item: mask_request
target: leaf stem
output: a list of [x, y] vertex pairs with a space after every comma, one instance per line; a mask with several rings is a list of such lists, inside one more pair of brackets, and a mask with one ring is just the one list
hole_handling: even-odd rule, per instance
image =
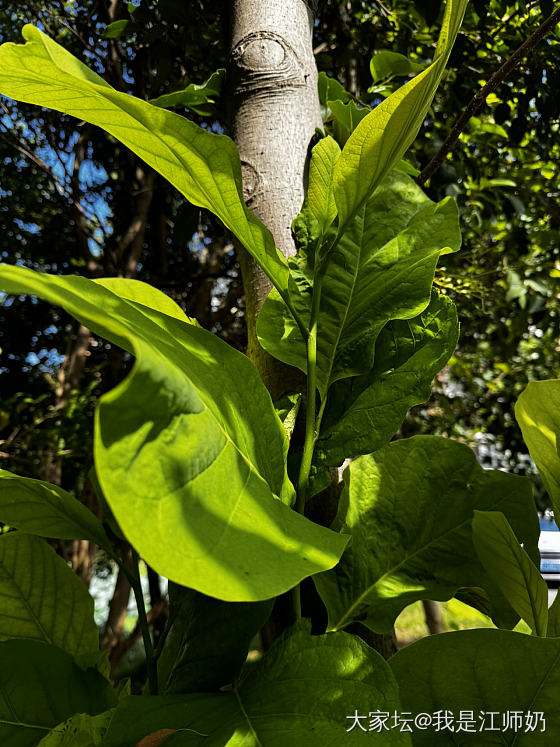
[[157, 661], [154, 655], [154, 650], [150, 634], [139, 571], [139, 557], [137, 552], [132, 548], [133, 572], [130, 576], [130, 581], [135, 598], [138, 612], [138, 618], [144, 644], [146, 656], [148, 679], [149, 695], [158, 695]]
[[[307, 361], [305, 434], [302, 458], [298, 478], [295, 510], [303, 516], [305, 509], [305, 505], [309, 489], [309, 478], [313, 457], [313, 453], [317, 435], [316, 406], [317, 374], [317, 341], [318, 319], [320, 305], [322, 278], [322, 274], [316, 273], [315, 278], [311, 313], [308, 334], [306, 339]], [[292, 591], [292, 604], [294, 617], [296, 622], [301, 618], [301, 600], [300, 585], [298, 584]]]
[[321, 292], [321, 279], [319, 275], [314, 286], [314, 290], [309, 328], [309, 335], [307, 341], [307, 365], [305, 433], [302, 459], [298, 478], [296, 507], [296, 511], [303, 514], [309, 486], [309, 477], [316, 438], [316, 401], [317, 379], [317, 331]]

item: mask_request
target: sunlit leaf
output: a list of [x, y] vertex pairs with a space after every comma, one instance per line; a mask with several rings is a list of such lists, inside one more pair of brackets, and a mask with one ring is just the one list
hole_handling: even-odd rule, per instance
[[94, 448], [97, 479], [123, 533], [149, 564], [163, 576], [201, 592], [230, 601], [253, 601], [270, 598], [296, 585], [302, 578], [335, 565], [348, 539], [315, 524], [292, 510], [293, 490], [286, 473], [287, 438], [259, 374], [247, 358], [204, 329], [130, 300], [122, 299], [100, 284], [77, 276], [53, 276], [36, 273], [23, 267], [0, 267], [0, 286], [6, 293], [31, 293], [62, 307], [89, 328], [137, 357], [131, 373], [118, 387], [102, 397], [96, 413]]

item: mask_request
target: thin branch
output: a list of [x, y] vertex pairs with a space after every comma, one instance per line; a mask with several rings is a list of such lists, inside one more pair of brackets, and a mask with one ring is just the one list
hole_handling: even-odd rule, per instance
[[505, 79], [509, 74], [560, 21], [560, 6], [542, 24], [511, 56], [491, 77], [484, 87], [479, 90], [471, 100], [464, 111], [458, 118], [449, 134], [438, 152], [430, 161], [415, 181], [421, 186], [436, 172], [443, 163], [447, 155], [452, 149], [471, 118], [483, 104], [487, 96], [495, 90]]

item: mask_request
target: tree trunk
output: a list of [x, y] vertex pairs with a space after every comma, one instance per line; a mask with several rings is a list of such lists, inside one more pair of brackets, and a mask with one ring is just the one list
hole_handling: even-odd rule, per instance
[[[232, 134], [240, 153], [243, 175], [244, 195], [249, 208], [271, 231], [280, 250], [285, 256], [294, 256], [296, 250], [291, 231], [291, 222], [300, 210], [305, 193], [309, 145], [316, 128], [322, 126], [317, 87], [317, 71], [312, 49], [313, 11], [303, 0], [289, 0], [279, 3], [274, 0], [231, 0], [232, 27], [229, 65], [230, 115]], [[256, 339], [256, 317], [271, 288], [269, 280], [244, 250], [239, 248], [238, 253], [244, 283], [248, 334], [248, 355], [257, 367], [274, 397], [287, 387], [284, 380], [289, 375], [287, 370], [264, 353]]]
[[[307, 170], [311, 140], [317, 127], [323, 129], [317, 83], [318, 74], [313, 53], [313, 28], [316, 0], [231, 0], [231, 49], [228, 69], [232, 134], [240, 153], [245, 199], [249, 208], [271, 231], [280, 250], [286, 257], [296, 255], [296, 249], [291, 230], [291, 223], [301, 208], [307, 185]], [[290, 387], [289, 381], [298, 382], [297, 374], [268, 356], [260, 347], [256, 338], [256, 317], [272, 285], [245, 250], [238, 248], [245, 293], [248, 339], [247, 354], [257, 367], [273, 398], [288, 390], [295, 391], [297, 386]], [[269, 632], [274, 639], [290, 618], [286, 596], [277, 600]], [[386, 656], [396, 650], [394, 636], [378, 636], [372, 644]], [[312, 617], [321, 617], [322, 611], [309, 599]]]

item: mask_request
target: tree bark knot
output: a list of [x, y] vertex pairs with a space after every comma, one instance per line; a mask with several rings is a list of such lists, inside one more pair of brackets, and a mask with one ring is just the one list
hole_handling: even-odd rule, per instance
[[300, 88], [305, 86], [307, 75], [296, 52], [283, 37], [270, 31], [258, 31], [249, 34], [240, 40], [233, 48], [231, 54], [231, 69], [234, 95], [259, 95], [274, 96], [275, 92], [285, 92], [286, 88]]

